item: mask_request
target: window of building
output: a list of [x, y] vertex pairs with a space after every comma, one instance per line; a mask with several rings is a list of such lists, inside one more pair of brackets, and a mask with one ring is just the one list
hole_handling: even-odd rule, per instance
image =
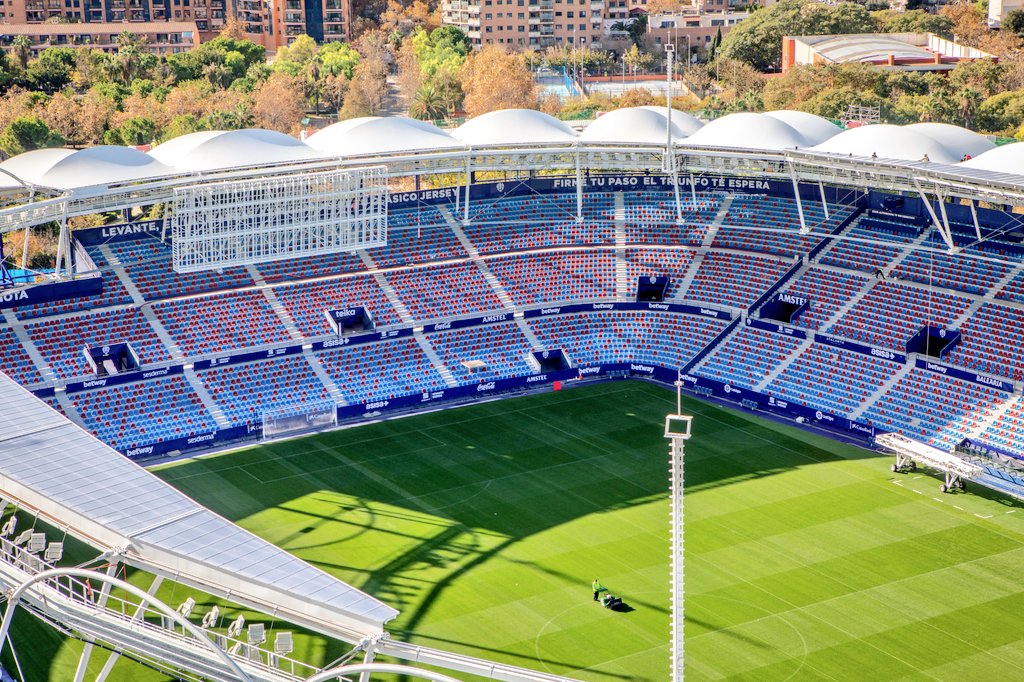
[[566, 16], [569, 18], [574, 18], [574, 13], [573, 11], [569, 11]]

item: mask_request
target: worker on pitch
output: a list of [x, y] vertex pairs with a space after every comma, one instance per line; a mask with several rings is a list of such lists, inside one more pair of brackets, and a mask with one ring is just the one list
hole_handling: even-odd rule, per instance
[[607, 592], [607, 588], [601, 585], [598, 579], [594, 579], [592, 584], [593, 592], [593, 601], [599, 601], [600, 593], [603, 592]]

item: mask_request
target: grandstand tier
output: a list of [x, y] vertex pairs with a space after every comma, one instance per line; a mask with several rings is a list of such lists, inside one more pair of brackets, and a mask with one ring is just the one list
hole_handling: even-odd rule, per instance
[[[123, 452], [151, 442], [177, 448], [201, 433], [248, 434], [266, 412], [298, 403], [336, 402], [340, 418], [378, 409], [414, 409], [420, 400], [465, 398], [573, 378], [631, 374], [671, 381], [684, 374], [691, 388], [777, 410], [786, 406], [841, 417], [862, 430], [894, 430], [947, 448], [966, 438], [1022, 454], [1018, 384], [1024, 377], [1024, 339], [1019, 337], [1024, 304], [1015, 298], [1024, 262], [1015, 246], [997, 243], [965, 244], [970, 262], [939, 252], [922, 219], [848, 206], [803, 206], [812, 234], [800, 234], [796, 203], [788, 197], [708, 192], [683, 197], [684, 221], [677, 224], [673, 195], [655, 191], [588, 194], [581, 223], [575, 219], [575, 195], [555, 193], [493, 199], [474, 206], [471, 222], [459, 226], [445, 207], [417, 206], [392, 210], [389, 245], [369, 252], [321, 256], [191, 275], [171, 271], [169, 246], [146, 233], [83, 247], [108, 282], [101, 297], [24, 307], [0, 320], [0, 368]], [[93, 383], [85, 349], [130, 342], [141, 367]], [[958, 334], [937, 371], [921, 370], [906, 353], [908, 340], [928, 327]], [[756, 318], [781, 299], [808, 303], [790, 325], [739, 324], [741, 315]], [[374, 319], [374, 329], [352, 328], [340, 336], [324, 312], [362, 307]], [[668, 277], [664, 302], [635, 301], [640, 277]], [[569, 369], [540, 373], [530, 353], [546, 349], [564, 350]], [[51, 396], [65, 384], [70, 388], [65, 401]], [[197, 374], [180, 372], [195, 359]]]

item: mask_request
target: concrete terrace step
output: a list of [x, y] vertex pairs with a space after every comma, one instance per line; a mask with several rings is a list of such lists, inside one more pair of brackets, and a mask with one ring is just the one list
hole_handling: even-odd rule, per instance
[[357, 252], [368, 270], [372, 271], [372, 275], [400, 319], [402, 323], [409, 324], [414, 323], [414, 319], [408, 309], [385, 277], [379, 270], [378, 266], [369, 254], [364, 249]]
[[184, 357], [184, 353], [168, 332], [153, 310], [150, 304], [145, 304], [139, 307], [140, 311], [147, 320], [154, 332], [164, 345], [173, 359], [180, 359]]
[[297, 327], [293, 318], [288, 310], [279, 300], [273, 288], [264, 285], [261, 291], [282, 324], [286, 329], [293, 340], [299, 340], [304, 338], [302, 334]]
[[89, 430], [73, 402], [66, 392], [63, 387], [54, 390], [54, 396], [58, 403], [62, 408], [69, 419], [75, 424], [88, 431]]
[[344, 395], [335, 382], [309, 347], [303, 347], [303, 353], [314, 372], [326, 388], [336, 404], [343, 406], [347, 404]]
[[426, 335], [419, 331], [415, 331], [414, 337], [421, 347], [425, 354], [431, 361], [433, 365], [449, 388], [453, 388], [459, 384], [450, 370], [444, 363], [438, 355]]
[[440, 207], [439, 211], [451, 230], [472, 260], [476, 265], [504, 308], [510, 311], [515, 311], [516, 307], [514, 302], [499, 278], [495, 276], [465, 233], [460, 223], [454, 219], [447, 207]]
[[703, 262], [705, 255], [710, 248], [731, 206], [733, 199], [733, 195], [727, 195], [723, 200], [702, 241], [701, 246], [692, 261], [679, 285], [672, 300], [684, 300], [693, 281]]
[[232, 425], [224, 413], [222, 408], [216, 402], [194, 369], [191, 365], [186, 365], [183, 369], [183, 374], [210, 414], [217, 424], [219, 428], [224, 429], [228, 428]]
[[615, 192], [614, 199], [615, 267], [615, 274], [616, 296], [619, 300], [627, 300], [630, 295], [630, 284], [628, 280], [628, 264], [626, 260], [626, 252], [625, 248], [626, 240], [625, 207], [624, 196], [622, 192]]
[[51, 384], [56, 380], [56, 376], [47, 362], [40, 353], [25, 328], [22, 322], [18, 320], [13, 310], [9, 309], [3, 311], [3, 316], [8, 323], [12, 331], [18, 339], [24, 349], [47, 384]]

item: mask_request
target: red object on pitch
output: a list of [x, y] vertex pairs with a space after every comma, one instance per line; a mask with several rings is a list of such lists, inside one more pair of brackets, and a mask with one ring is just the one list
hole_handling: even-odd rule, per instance
[[556, 391], [560, 391], [562, 388], [562, 382], [560, 381], [554, 381], [553, 384], [553, 390]]

